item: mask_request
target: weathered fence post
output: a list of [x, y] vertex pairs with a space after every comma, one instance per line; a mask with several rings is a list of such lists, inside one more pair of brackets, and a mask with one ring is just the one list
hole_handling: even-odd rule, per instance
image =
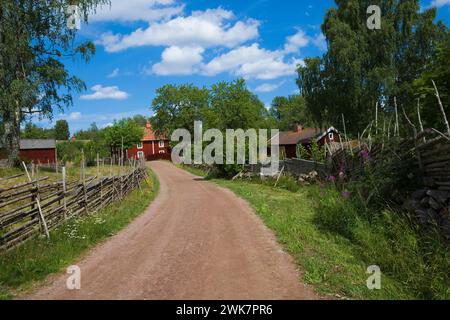
[[83, 189], [84, 199], [85, 213], [88, 214], [88, 205], [86, 189], [85, 172], [85, 162], [84, 149], [82, 149], [82, 170], [81, 170]]
[[[39, 196], [39, 187], [37, 182], [35, 182], [35, 185], [37, 190], [37, 194], [35, 199], [38, 209], [41, 223], [48, 239], [50, 238], [49, 232], [48, 229], [47, 224], [44, 217], [40, 203]], [[30, 176], [28, 172], [27, 166], [26, 166], [25, 162], [22, 162], [24, 168], [26, 172], [29, 182], [32, 182], [33, 181]]]
[[99, 154], [97, 153], [96, 161], [97, 163], [97, 177], [99, 177]]
[[438, 101], [439, 106], [442, 114], [445, 125], [446, 125], [447, 133], [450, 137], [450, 126], [448, 121], [446, 115], [442, 102], [440, 98], [439, 92], [434, 80], [431, 80], [433, 84], [435, 91], [435, 95]]
[[62, 179], [63, 191], [63, 195], [64, 213], [64, 219], [67, 220], [67, 209], [66, 188], [66, 168], [64, 165], [62, 168]]

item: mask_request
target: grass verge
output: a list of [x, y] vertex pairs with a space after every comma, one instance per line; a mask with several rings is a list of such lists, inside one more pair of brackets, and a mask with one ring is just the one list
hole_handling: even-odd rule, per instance
[[[437, 238], [423, 241], [405, 219], [386, 208], [383, 213], [370, 221], [364, 218], [352, 200], [344, 201], [341, 194], [329, 186], [326, 191], [318, 186], [301, 187], [291, 179], [283, 177], [275, 189], [269, 180], [262, 182], [236, 180], [210, 179], [215, 183], [231, 190], [240, 197], [248, 201], [263, 221], [276, 235], [279, 243], [291, 254], [302, 271], [301, 281], [314, 285], [318, 292], [340, 298], [365, 299], [448, 299], [450, 295], [448, 268], [450, 260], [450, 252], [444, 243], [440, 243]], [[367, 285], [368, 274], [366, 269], [372, 265], [380, 266], [382, 273], [380, 290], [368, 290]], [[189, 172], [204, 177], [205, 173], [197, 168], [181, 167]], [[368, 212], [375, 217], [375, 212]]]
[[142, 213], [156, 196], [159, 189], [159, 182], [155, 174], [149, 170], [150, 178], [142, 186], [142, 191], [138, 190], [133, 191], [120, 203], [112, 205], [97, 213], [71, 220], [51, 232], [51, 240], [41, 237], [34, 238], [23, 245], [8, 252], [0, 254], [0, 299], [12, 299], [28, 289], [36, 282], [45, 279], [49, 274], [60, 272], [65, 267], [76, 261], [91, 248], [115, 234]]

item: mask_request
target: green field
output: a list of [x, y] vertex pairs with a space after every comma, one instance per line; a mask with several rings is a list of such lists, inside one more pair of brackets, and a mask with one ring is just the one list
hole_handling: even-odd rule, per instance
[[[19, 174], [24, 174], [24, 175], [16, 178], [4, 180], [0, 180], [0, 188], [16, 185], [28, 181], [24, 170], [20, 168], [0, 168], [0, 178], [9, 177]], [[44, 184], [52, 182], [61, 181], [62, 179], [61, 168], [57, 173], [53, 170], [46, 169], [45, 167], [40, 167], [38, 171], [35, 172], [34, 179], [48, 177], [48, 179], [39, 183]], [[106, 165], [104, 166], [99, 166], [98, 171], [99, 176], [106, 176], [124, 174], [132, 169], [126, 166], [122, 167], [115, 165], [112, 166]], [[81, 180], [81, 169], [77, 166], [68, 166], [66, 169], [67, 180], [70, 181]], [[97, 176], [97, 167], [85, 167], [85, 177], [87, 178]], [[31, 175], [30, 170], [29, 173]]]

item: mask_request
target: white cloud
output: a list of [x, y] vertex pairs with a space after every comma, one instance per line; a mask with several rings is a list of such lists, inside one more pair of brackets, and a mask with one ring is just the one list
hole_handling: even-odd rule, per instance
[[56, 117], [59, 119], [64, 119], [70, 121], [74, 121], [79, 120], [83, 117], [82, 116], [81, 112], [73, 112], [69, 114], [60, 114]]
[[145, 21], [149, 22], [156, 21], [163, 19], [167, 19], [181, 13], [184, 9], [184, 5], [176, 5], [174, 0], [133, 0], [132, 5], [129, 1], [119, 0], [112, 0], [111, 5], [107, 4], [98, 8], [96, 13], [90, 17], [90, 21], [94, 22], [103, 21], [131, 22], [134, 21]]
[[118, 100], [124, 100], [128, 98], [129, 94], [125, 92], [120, 90], [117, 86], [104, 87], [101, 85], [96, 85], [91, 88], [94, 93], [86, 95], [82, 95], [79, 99], [86, 100], [103, 100], [107, 99]]
[[442, 6], [450, 5], [450, 0], [433, 0], [431, 4], [431, 6], [438, 7], [444, 7]]
[[257, 43], [250, 45], [237, 48], [215, 58], [203, 67], [204, 73], [208, 75], [216, 75], [223, 72], [228, 72], [248, 79], [253, 78], [266, 80], [278, 78], [284, 76], [290, 76], [295, 74], [297, 64], [301, 64], [303, 61], [294, 58], [287, 62], [282, 51], [272, 51], [261, 49]]
[[82, 115], [81, 112], [74, 112], [70, 113], [67, 119], [70, 120], [78, 120], [80, 119]]
[[119, 74], [120, 70], [121, 69], [117, 68], [113, 70], [107, 77], [111, 79], [114, 78], [116, 78]]
[[326, 39], [322, 32], [312, 39], [312, 43], [318, 48], [322, 51], [326, 51], [327, 47]]
[[274, 84], [269, 83], [265, 83], [258, 86], [254, 89], [255, 92], [266, 93], [272, 92], [276, 90], [280, 87], [282, 83]]
[[114, 124], [112, 122], [108, 122], [110, 123], [107, 123], [103, 125], [101, 125], [101, 129], [107, 128], [108, 127], [112, 127]]
[[299, 49], [308, 46], [310, 42], [309, 38], [303, 30], [298, 30], [298, 32], [294, 35], [287, 38], [286, 43], [284, 49], [286, 53], [293, 53], [298, 52]]
[[173, 47], [166, 48], [162, 54], [162, 61], [152, 66], [152, 73], [159, 75], [188, 75], [192, 74], [196, 72], [195, 66], [201, 63], [203, 59], [202, 55], [204, 51], [204, 49], [200, 47], [185, 47], [181, 48], [176, 46], [171, 46]]
[[205, 11], [195, 11], [189, 16], [180, 16], [167, 21], [151, 23], [147, 29], [139, 28], [130, 34], [126, 35], [108, 33], [103, 35], [98, 42], [104, 46], [108, 52], [116, 52], [135, 47], [146, 46], [156, 46], [201, 47], [205, 48], [217, 46], [233, 47], [241, 44], [258, 37], [259, 22], [255, 20], [251, 19], [244, 21], [239, 21], [232, 25], [232, 20], [235, 18], [233, 12], [220, 8], [216, 9], [209, 9]]

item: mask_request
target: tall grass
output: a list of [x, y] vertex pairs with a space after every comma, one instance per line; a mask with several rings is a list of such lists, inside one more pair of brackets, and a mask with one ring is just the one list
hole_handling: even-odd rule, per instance
[[347, 199], [339, 192], [332, 187], [324, 189], [311, 189], [310, 194], [317, 202], [316, 213], [314, 221], [318, 227], [325, 231], [335, 233], [345, 237], [358, 246], [357, 254], [369, 264], [379, 266], [384, 274], [396, 279], [419, 299], [450, 299], [450, 253], [448, 241], [442, 236], [437, 227], [424, 230], [409, 219], [408, 215], [401, 211], [387, 206], [369, 206], [356, 195], [356, 190], [352, 190], [351, 186], [346, 186], [351, 190]]

